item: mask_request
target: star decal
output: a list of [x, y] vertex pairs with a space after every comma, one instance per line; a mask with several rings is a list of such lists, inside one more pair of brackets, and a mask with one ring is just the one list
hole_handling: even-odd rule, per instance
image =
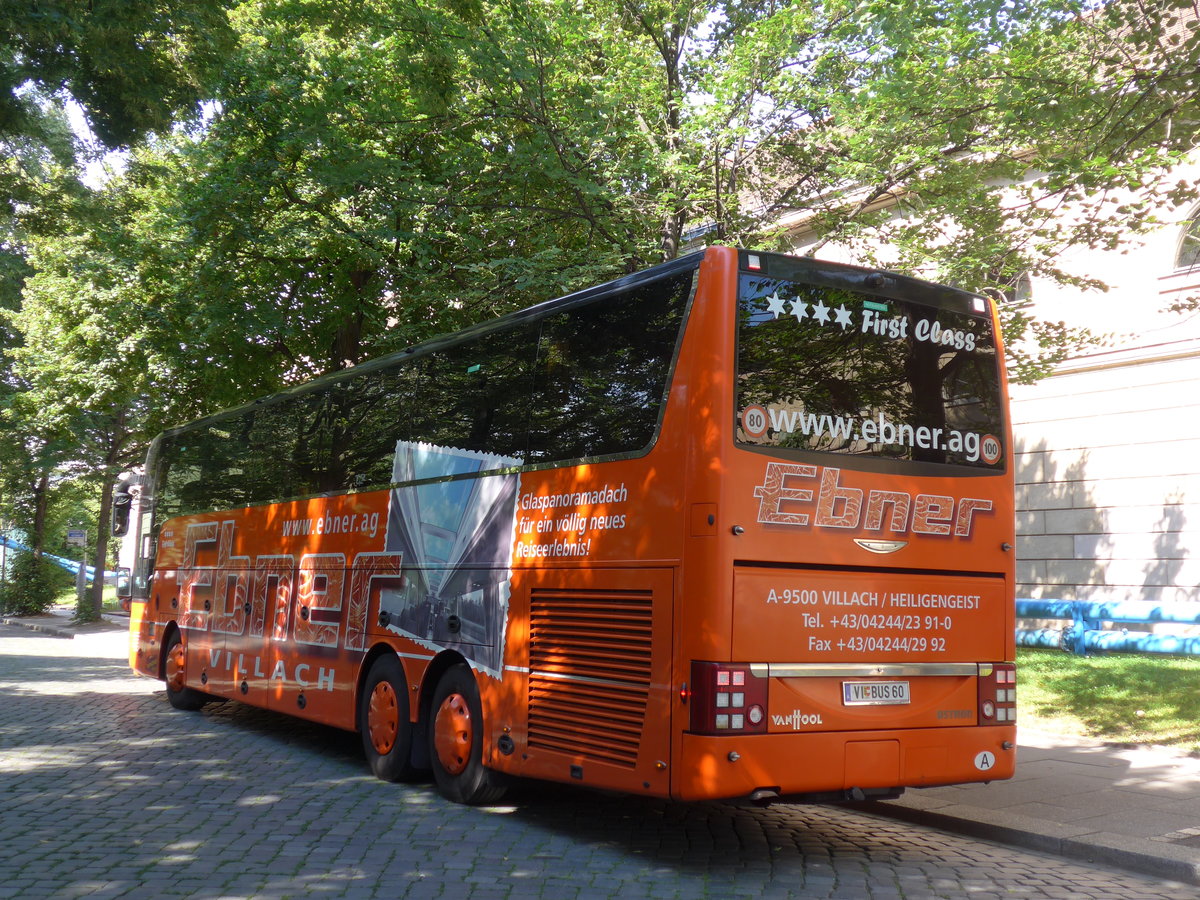
[[823, 300], [819, 300], [813, 307], [812, 317], [823, 324], [828, 324], [829, 320], [830, 309], [823, 303]]
[[774, 319], [778, 319], [780, 315], [785, 314], [784, 306], [786, 302], [784, 298], [780, 297], [777, 291], [765, 299], [767, 300], [768, 312], [772, 313]]
[[791, 302], [791, 311], [797, 320], [799, 322], [807, 317], [807, 304], [803, 303], [798, 300]]
[[835, 315], [837, 324], [841, 325], [843, 330], [851, 326], [851, 311], [842, 304], [836, 311]]

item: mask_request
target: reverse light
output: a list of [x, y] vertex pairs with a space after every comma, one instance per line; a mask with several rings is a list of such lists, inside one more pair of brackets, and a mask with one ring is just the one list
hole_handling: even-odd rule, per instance
[[742, 734], [766, 732], [767, 679], [753, 674], [748, 664], [715, 663], [692, 661], [690, 692], [691, 732], [703, 734]]
[[1007, 724], [1016, 722], [1016, 666], [1012, 663], [997, 663], [995, 664], [980, 664], [978, 682], [979, 714], [980, 724]]

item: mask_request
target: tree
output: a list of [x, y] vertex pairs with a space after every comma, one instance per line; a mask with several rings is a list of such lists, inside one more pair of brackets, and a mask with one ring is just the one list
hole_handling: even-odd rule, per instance
[[[64, 176], [74, 177], [73, 165], [96, 150], [82, 145], [72, 132], [66, 112], [70, 101], [78, 103], [101, 147], [111, 149], [128, 146], [151, 133], [169, 131], [178, 119], [196, 114], [236, 37], [225, 15], [233, 0], [110, 0], [41, 0], [35, 3], [9, 3], [0, 7], [0, 201], [0, 254], [20, 259], [20, 243], [12, 237], [13, 217], [30, 219], [43, 229], [57, 228], [57, 203], [42, 204], [49, 188], [77, 192]], [[0, 268], [0, 284], [20, 284], [8, 265]]]
[[235, 37], [225, 15], [230, 3], [223, 0], [88, 0], [41, 0], [35, 3], [9, 3], [0, 8], [0, 421], [1, 517], [26, 520], [31, 530], [35, 556], [41, 552], [54, 472], [71, 431], [48, 436], [46, 414], [28, 392], [45, 379], [27, 362], [23, 371], [32, 381], [16, 374], [15, 358], [25, 344], [23, 331], [39, 316], [18, 316], [22, 292], [35, 270], [27, 256], [32, 234], [44, 238], [70, 229], [72, 207], [86, 192], [77, 179], [77, 163], [94, 150], [79, 144], [66, 117], [69, 100], [78, 102], [103, 148], [125, 147], [153, 132], [168, 132], [179, 117], [195, 114]]
[[93, 132], [106, 148], [125, 146], [149, 132], [169, 130], [179, 115], [194, 111], [207, 96], [207, 89], [235, 38], [225, 15], [233, 0], [115, 0], [40, 0], [34, 3], [9, 3], [0, 8], [0, 138], [40, 135], [46, 126], [46, 105], [56, 106], [64, 93], [83, 105]]
[[[522, 0], [336, 3], [325, 0], [255, 0], [241, 4], [232, 20], [244, 37], [228, 66], [219, 108], [205, 131], [156, 151], [192, 250], [187, 297], [204, 296], [218, 331], [197, 337], [211, 362], [231, 317], [251, 336], [228, 362], [258, 387], [352, 364], [373, 353], [677, 254], [698, 231], [730, 243], [791, 248], [802, 229], [812, 253], [833, 242], [849, 246], [861, 262], [921, 273], [974, 289], [1006, 289], [1025, 271], [1096, 286], [1057, 267], [1057, 254], [1074, 243], [1113, 245], [1154, 224], [1153, 209], [1197, 192], [1166, 174], [1194, 142], [1184, 122], [1195, 112], [1199, 48], [1194, 30], [1163, 37], [1184, 0], [1112, 2], [1090, 12], [1079, 0], [809, 0], [602, 0], [587, 4]], [[1050, 349], [1017, 361], [1015, 374], [1027, 376], [1085, 336], [1076, 331], [1006, 311], [1011, 338], [1027, 332]]]
[[[234, 32], [202, 36], [180, 4], [130, 3], [149, 32], [181, 40], [172, 102], [105, 137], [158, 132], [134, 152], [128, 173], [89, 199], [44, 195], [24, 208], [71, 227], [40, 228], [18, 323], [18, 375], [26, 381], [31, 432], [75, 449], [59, 459], [109, 473], [163, 421], [214, 410], [432, 335], [674, 256], [706, 238], [773, 248], [846, 246], [862, 261], [928, 275], [975, 289], [1002, 289], [1027, 270], [1069, 280], [1056, 256], [1076, 242], [1112, 245], [1153, 224], [1156, 203], [1197, 196], [1196, 185], [1174, 183], [1167, 172], [1193, 145], [1200, 39], [1177, 19], [1184, 0], [1112, 0], [1099, 8], [1079, 0], [493, 0], [244, 0], [233, 5], [186, 5]], [[1032, 375], [1081, 336], [1058, 323], [1037, 323], [1006, 309], [1010, 338], [1029, 333], [1047, 348], [1016, 361], [1016, 375]], [[20, 47], [15, 56], [43, 95], [78, 82], [50, 72], [57, 63]], [[190, 107], [216, 69], [205, 117], [167, 131], [164, 110]], [[11, 31], [33, 47], [33, 25]]]
[[9, 551], [12, 555], [9, 578], [0, 588], [0, 611], [17, 615], [38, 615], [44, 613], [53, 603], [62, 581], [51, 563], [28, 551]]
[[[595, 73], [564, 70], [561, 42], [583, 43], [589, 16], [577, 14], [575, 35], [549, 26], [535, 5], [503, 3], [486, 12], [453, 4], [422, 6], [376, 2], [348, 11], [334, 3], [247, 3], [234, 19], [247, 35], [229, 68], [230, 88], [204, 133], [159, 146], [142, 159], [169, 184], [191, 259], [178, 299], [193, 311], [196, 295], [205, 298], [206, 311], [189, 319], [196, 354], [207, 366], [241, 373], [243, 391], [342, 367], [375, 353], [644, 264], [655, 248], [632, 197], [622, 197], [614, 187], [646, 178], [636, 162], [643, 136], [619, 137], [610, 126], [621, 110], [599, 90]], [[228, 322], [239, 322], [249, 340], [228, 347]]]
[[[686, 125], [707, 149], [703, 166], [713, 178], [693, 199], [720, 239], [751, 243], [791, 242], [798, 227], [807, 233], [809, 253], [833, 242], [850, 247], [859, 261], [914, 272], [977, 290], [1009, 288], [1023, 271], [1102, 288], [1056, 266], [1061, 251], [1079, 243], [1112, 247], [1154, 224], [1155, 209], [1196, 193], [1196, 184], [1179, 184], [1169, 171], [1195, 143], [1186, 119], [1193, 118], [1197, 95], [1195, 13], [1190, 2], [1019, 2], [992, 0], [873, 0], [858, 2], [730, 4], [708, 38], [699, 76], [710, 99]], [[1041, 323], [1004, 309], [1010, 339], [1029, 336], [1046, 351], [1016, 356], [1011, 370], [1018, 377], [1033, 377], [1088, 336], [1057, 323]], [[1193, 28], [1182, 27], [1181, 10], [1191, 10]]]
[[[73, 143], [64, 118], [51, 109], [43, 116], [42, 142], [22, 138], [0, 139], [0, 146], [6, 146], [12, 155], [0, 162], [0, 187], [9, 189], [0, 195], [4, 202], [0, 206], [0, 521], [19, 524], [29, 534], [35, 558], [41, 556], [49, 494], [50, 471], [43, 455], [44, 442], [25, 427], [18, 410], [20, 398], [27, 385], [14, 369], [15, 356], [24, 339], [13, 318], [21, 306], [24, 285], [34, 270], [26, 257], [29, 230], [40, 228], [68, 198], [80, 190], [70, 175]], [[37, 563], [18, 570], [18, 577], [38, 571]], [[36, 592], [36, 585], [22, 585], [18, 588], [28, 587]]]
[[[184, 379], [163, 348], [161, 332], [154, 329], [155, 275], [166, 262], [159, 230], [152, 239], [140, 228], [145, 210], [136, 191], [124, 182], [113, 185], [100, 202], [86, 196], [72, 209], [72, 233], [30, 237], [29, 259], [36, 273], [27, 282], [21, 308], [12, 318], [24, 341], [12, 350], [14, 375], [23, 382], [11, 409], [32, 452], [44, 491], [50, 480], [81, 479], [91, 483], [99, 498], [94, 566], [102, 572], [107, 566], [107, 539], [113, 487], [119, 475], [140, 462], [150, 438], [169, 423], [195, 414], [195, 394], [173, 390]], [[102, 578], [93, 585], [92, 606], [82, 611], [85, 618], [100, 615]]]

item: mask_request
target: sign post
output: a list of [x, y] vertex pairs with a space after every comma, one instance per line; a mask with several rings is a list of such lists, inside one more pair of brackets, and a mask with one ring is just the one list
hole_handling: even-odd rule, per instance
[[8, 543], [9, 526], [7, 522], [0, 521], [0, 612], [5, 611], [6, 600], [5, 596], [7, 587]]
[[76, 582], [77, 601], [80, 605], [84, 602], [86, 589], [87, 529], [68, 529], [66, 542], [68, 546], [77, 546], [81, 548], [80, 562], [77, 573]]

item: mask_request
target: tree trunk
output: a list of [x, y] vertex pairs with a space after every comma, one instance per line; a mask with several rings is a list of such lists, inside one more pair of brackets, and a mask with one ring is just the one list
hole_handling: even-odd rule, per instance
[[117, 478], [129, 462], [123, 458], [130, 436], [127, 426], [129, 415], [127, 409], [122, 409], [115, 416], [110, 434], [110, 439], [102, 471], [100, 506], [97, 527], [97, 535], [93, 560], [94, 574], [92, 587], [85, 600], [78, 605], [76, 615], [79, 620], [97, 621], [101, 618], [103, 606], [104, 574], [106, 570], [114, 492]]
[[34, 515], [32, 531], [29, 544], [35, 558], [41, 558], [45, 544], [45, 532], [49, 498], [49, 473], [43, 471], [34, 490]]
[[100, 507], [95, 550], [93, 561], [94, 577], [87, 606], [87, 615], [78, 615], [78, 618], [96, 622], [101, 618], [103, 603], [104, 577], [109, 539], [109, 524], [111, 516], [114, 484], [110, 478], [106, 478], [103, 484]]

